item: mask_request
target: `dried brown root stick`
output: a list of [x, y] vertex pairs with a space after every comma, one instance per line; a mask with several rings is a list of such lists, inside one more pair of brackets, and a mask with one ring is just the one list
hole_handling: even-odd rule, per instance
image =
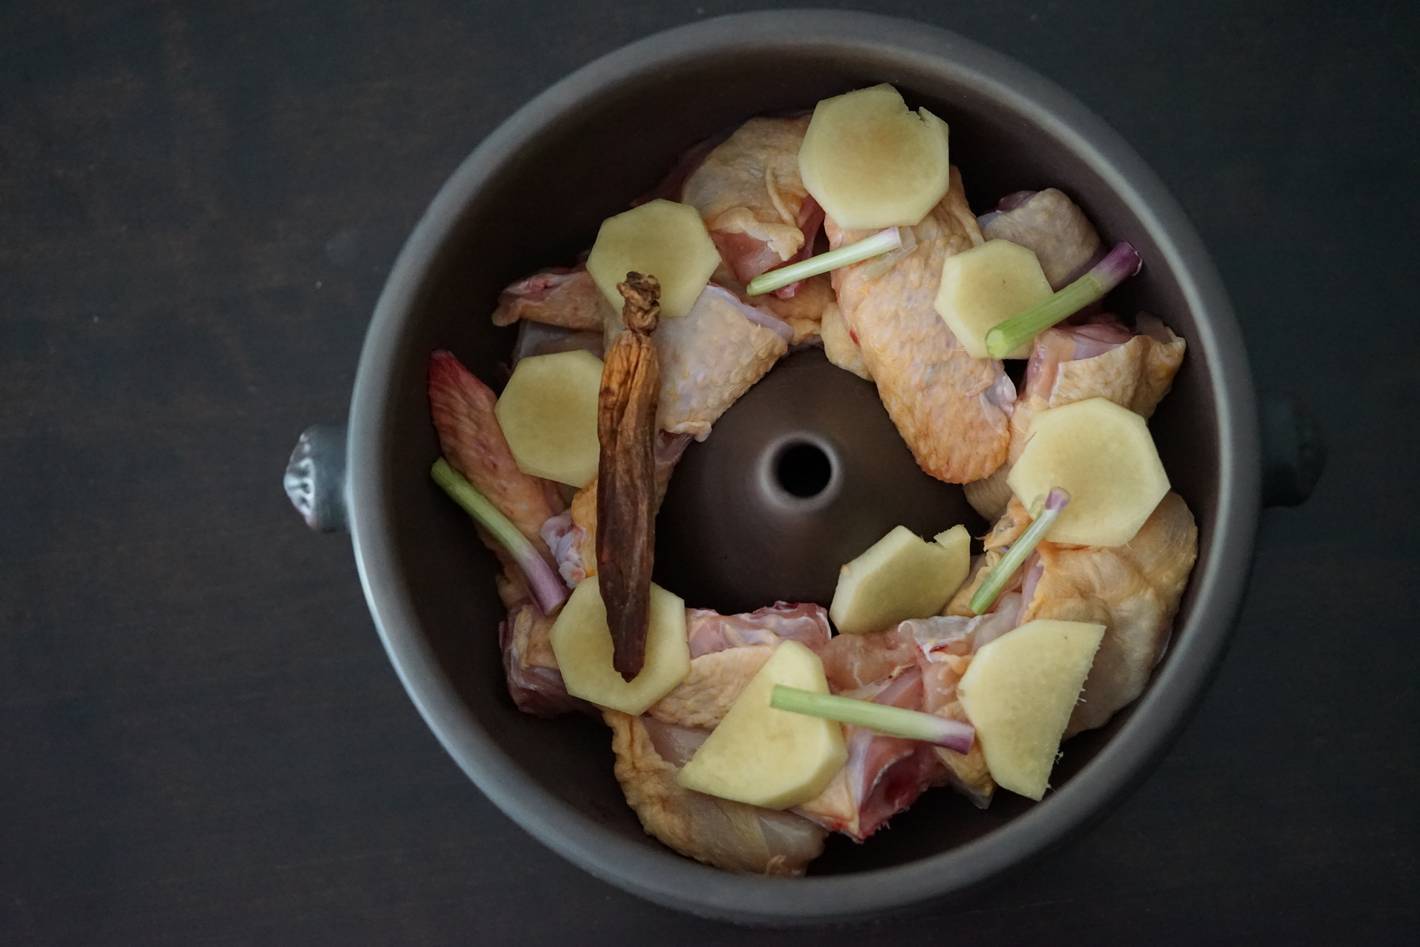
[[657, 355], [651, 336], [660, 321], [659, 284], [655, 277], [631, 272], [618, 288], [624, 299], [623, 319], [624, 329], [605, 356], [598, 408], [599, 463], [597, 487], [597, 571], [613, 645], [613, 666], [628, 682], [638, 674], [644, 663], [654, 545], [656, 498], [654, 453], [657, 406], [660, 383]]

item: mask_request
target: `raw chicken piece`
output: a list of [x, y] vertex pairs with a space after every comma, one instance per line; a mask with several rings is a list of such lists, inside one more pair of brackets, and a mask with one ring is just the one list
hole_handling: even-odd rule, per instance
[[732, 647], [693, 657], [687, 677], [669, 693], [646, 711], [647, 715], [661, 722], [682, 727], [712, 730], [723, 718], [748, 683], [773, 653], [775, 645], [758, 644]]
[[825, 308], [821, 318], [820, 333], [825, 354], [831, 363], [850, 372], [867, 381], [871, 381], [872, 377], [863, 359], [861, 349], [844, 322], [841, 311], [835, 302]]
[[[687, 631], [692, 657], [690, 675], [649, 710], [647, 714], [665, 723], [686, 728], [713, 728], [779, 642], [794, 639], [816, 650], [827, 644], [831, 632], [826, 612], [820, 605], [780, 603], [749, 613], [726, 616], [706, 609], [687, 609]], [[498, 579], [499, 593], [510, 613], [499, 631], [509, 692], [519, 709], [542, 717], [592, 709], [589, 704], [567, 695], [549, 640], [553, 617], [544, 616], [534, 604], [517, 569], [508, 565]]]
[[[853, 695], [872, 692], [909, 671], [918, 674], [922, 687], [916, 708], [966, 722], [966, 715], [956, 697], [956, 684], [969, 665], [971, 655], [981, 646], [1018, 625], [1019, 596], [1005, 596], [996, 613], [976, 618], [941, 617], [900, 622], [895, 628], [869, 635], [840, 635], [820, 652], [832, 692]], [[922, 783], [919, 792], [931, 784], [946, 781], [980, 807], [988, 806], [995, 787], [978, 744], [965, 754], [923, 744], [924, 749], [934, 754], [943, 769]], [[870, 818], [859, 817], [859, 829], [874, 827], [874, 817], [886, 820], [881, 799], [868, 799]], [[851, 782], [838, 784], [840, 795], [831, 801], [842, 822], [852, 822], [841, 815], [847, 811], [842, 790]], [[897, 795], [905, 794], [899, 774], [887, 781]], [[912, 761], [909, 771], [921, 761]]]
[[1083, 273], [1100, 253], [1101, 241], [1095, 228], [1080, 208], [1058, 189], [1050, 188], [1040, 191], [1017, 192], [1002, 199], [997, 210], [982, 216], [978, 221], [985, 239], [1004, 239], [1031, 249], [1036, 255], [1047, 279], [1053, 288], [1058, 289]]
[[[510, 520], [546, 556], [549, 551], [540, 534], [542, 525], [564, 507], [553, 483], [523, 473], [516, 464], [494, 413], [496, 395], [447, 351], [435, 351], [429, 360], [428, 391], [431, 413], [443, 453], [448, 462]], [[497, 553], [502, 551], [493, 544], [489, 544]]]
[[[969, 666], [973, 654], [986, 644], [1017, 626], [1020, 607], [1019, 596], [1006, 596], [998, 605], [997, 611], [976, 618], [940, 617], [901, 622], [897, 630], [900, 636], [910, 636], [917, 646], [917, 659], [923, 681], [923, 710], [964, 722], [970, 722], [956, 694], [957, 685]], [[987, 808], [996, 789], [979, 742], [975, 742], [966, 754], [940, 747], [932, 747], [948, 775], [948, 782], [979, 808]]]
[[499, 643], [502, 654], [507, 689], [515, 705], [523, 712], [538, 716], [551, 717], [574, 711], [589, 712], [596, 710], [590, 704], [572, 697], [567, 693], [551, 647], [550, 634], [555, 616], [546, 616], [535, 603], [521, 572], [511, 560], [502, 557], [504, 567], [495, 579], [498, 595], [509, 613], [499, 627]]
[[[647, 712], [646, 722], [672, 727], [682, 734], [708, 734], [721, 720], [781, 640], [796, 640], [819, 652], [829, 651], [831, 630], [825, 610], [820, 605], [779, 603], [751, 613], [725, 616], [705, 609], [687, 610], [688, 633], [692, 656], [690, 675]], [[837, 787], [806, 807], [795, 810], [827, 828], [845, 832], [860, 840], [911, 800], [902, 787], [903, 777], [894, 767], [911, 755], [909, 741], [878, 742], [889, 739], [865, 732], [858, 737], [856, 757], [850, 756], [851, 772], [839, 773], [831, 787]], [[920, 698], [920, 687], [903, 695], [893, 692], [890, 697], [905, 699]], [[884, 684], [873, 685], [880, 692]]]
[[1037, 547], [1042, 569], [1021, 621], [1048, 618], [1105, 623], [1105, 635], [1068, 726], [1066, 736], [1104, 725], [1114, 713], [1137, 698], [1142, 692], [1167, 643], [1173, 620], [1197, 554], [1197, 528], [1187, 505], [1177, 493], [1169, 493], [1130, 543], [1108, 548], [1062, 546], [1046, 542]]
[[829, 643], [831, 632], [826, 610], [817, 604], [780, 603], [748, 613], [725, 615], [706, 609], [687, 609], [687, 631], [692, 667], [687, 679], [647, 711], [649, 715], [663, 722], [686, 727], [713, 729], [780, 641], [795, 640], [818, 652]]
[[[798, 173], [798, 153], [809, 118], [753, 118], [708, 152], [685, 180], [680, 199], [699, 210], [727, 266], [717, 273], [717, 281], [739, 289], [761, 273], [810, 256], [823, 222], [823, 212], [804, 187]], [[834, 299], [830, 279], [823, 275], [796, 282], [774, 293], [745, 301], [769, 311], [792, 328], [791, 346], [811, 343], [818, 335], [824, 308]]]
[[[820, 795], [794, 810], [820, 825], [861, 842], [886, 823], [893, 815], [908, 808], [927, 788], [943, 781], [944, 773], [931, 744], [885, 736], [863, 728], [844, 725], [844, 737], [848, 755], [848, 761]], [[893, 677], [845, 692], [844, 696], [919, 710], [923, 702], [922, 673], [914, 666], [902, 670]]]
[[[544, 522], [541, 535], [551, 549], [560, 574], [571, 588], [584, 578], [596, 574], [596, 510], [597, 480], [593, 480], [575, 494], [569, 510]], [[689, 435], [670, 435], [663, 432], [658, 435], [655, 451], [657, 503], [664, 499], [671, 475], [690, 440]]]
[[494, 325], [504, 326], [525, 320], [577, 330], [600, 330], [607, 316], [615, 313], [584, 267], [572, 268], [554, 268], [537, 273], [512, 284], [502, 291], [492, 318]]
[[[722, 616], [706, 610], [689, 609], [688, 626], [692, 653], [691, 672], [685, 681], [648, 711], [643, 724], [665, 726], [693, 742], [714, 729], [780, 640], [794, 639], [820, 653], [832, 692], [965, 719], [954, 690], [978, 635], [984, 640], [999, 632], [1000, 615], [979, 619], [938, 619], [907, 623], [878, 634], [829, 636], [829, 626], [822, 606], [781, 604], [744, 615]], [[987, 803], [994, 788], [978, 747], [963, 754], [854, 727], [844, 728], [850, 760], [820, 796], [793, 811], [861, 842], [933, 785], [949, 781], [982, 807]]]
[[[563, 582], [570, 588], [574, 588], [590, 574], [595, 574], [595, 556], [594, 533], [590, 545], [588, 541], [589, 532], [575, 522], [575, 509], [580, 492], [573, 499], [573, 506], [550, 518], [541, 527], [540, 534], [549, 549]], [[595, 492], [591, 494], [593, 520], [595, 516]]]
[[[1137, 329], [1132, 335], [1107, 321], [1048, 331], [1049, 339], [1038, 339], [1031, 359], [1041, 390], [1031, 392], [1025, 407], [1027, 413], [1092, 397], [1106, 397], [1148, 419], [1169, 390], [1185, 353], [1186, 343], [1154, 316], [1142, 312], [1136, 319]], [[1043, 396], [1045, 404], [1038, 404], [1032, 399]]]
[[675, 782], [675, 775], [709, 731], [678, 728], [608, 710], [602, 715], [613, 733], [614, 771], [627, 800], [646, 832], [681, 854], [725, 870], [772, 875], [799, 875], [823, 850], [825, 831], [798, 815], [759, 808], [683, 789]]
[[1168, 391], [1185, 353], [1185, 342], [1155, 317], [1142, 313], [1136, 318], [1137, 330], [1131, 330], [1107, 315], [1082, 325], [1063, 325], [1045, 331], [1036, 338], [1019, 399], [1011, 419], [1011, 438], [1006, 463], [991, 476], [966, 486], [965, 493], [972, 506], [988, 520], [1000, 515], [1011, 496], [1006, 480], [1012, 465], [1024, 449], [1034, 415], [1040, 411], [1095, 397], [1105, 397], [1148, 418]]
[[[839, 635], [819, 651], [831, 691], [837, 694], [941, 714], [964, 721], [965, 715], [955, 697], [956, 682], [967, 667], [977, 632], [989, 622], [957, 619], [935, 619], [900, 623], [896, 628], [865, 635]], [[796, 810], [824, 826], [862, 841], [932, 786], [948, 782], [982, 808], [989, 803], [994, 786], [977, 745], [967, 755], [913, 741], [901, 740], [849, 725], [844, 729], [850, 760], [822, 795]]]
[[500, 626], [499, 634], [508, 691], [518, 709], [526, 713], [544, 717], [552, 717], [571, 712], [592, 710], [589, 704], [568, 695], [551, 647], [550, 634], [553, 618], [544, 615], [534, 604], [524, 603], [511, 608], [507, 618]]
[[895, 628], [870, 634], [836, 635], [826, 647], [817, 649], [832, 693], [845, 693], [873, 686], [916, 664], [916, 644], [910, 635], [903, 635]]
[[[713, 148], [696, 169], [684, 180], [682, 201], [697, 208], [735, 279], [742, 285], [762, 273], [797, 259], [812, 249], [813, 238], [822, 223], [823, 213], [804, 187], [798, 171], [798, 153], [810, 120], [807, 116], [795, 118], [752, 118], [741, 126], [727, 140]], [[795, 294], [792, 286], [780, 292], [787, 297]]]
[[[1173, 620], [1197, 555], [1197, 529], [1189, 508], [1178, 494], [1169, 492], [1130, 543], [1115, 547], [1084, 547], [1042, 542], [1016, 575], [1009, 589], [1019, 589], [1024, 605], [1016, 625], [1041, 617], [1102, 623], [1107, 628], [1065, 736], [1104, 725], [1114, 713], [1138, 697], [1165, 648]], [[1013, 498], [1004, 517], [985, 541], [986, 550], [968, 583], [953, 597], [946, 610], [953, 615], [970, 615], [969, 600], [980, 582], [1031, 521], [1023, 506]]]
[[[787, 324], [763, 308], [742, 302], [735, 294], [716, 284], [708, 284], [689, 313], [680, 317], [663, 319], [652, 337], [659, 357], [661, 383], [657, 421], [662, 432], [691, 434], [699, 442], [707, 438], [714, 422], [786, 353], [794, 332]], [[608, 347], [621, 330], [619, 318], [607, 321]]]
[[[981, 584], [1001, 560], [1008, 548], [1030, 524], [1031, 519], [1027, 510], [1008, 490], [1008, 501], [1006, 509], [983, 540], [983, 555], [974, 558], [967, 582], [956, 592], [943, 611], [944, 615], [971, 617], [970, 601]], [[1038, 561], [1038, 556], [1032, 556], [1010, 579], [993, 611], [1000, 611], [1001, 603], [1011, 593], [1019, 593], [1026, 577]], [[1017, 605], [1017, 614], [1023, 606]]]
[[[933, 308], [944, 258], [983, 242], [975, 219], [966, 203], [960, 173], [953, 167], [949, 193], [916, 227], [903, 228], [905, 245], [900, 251], [834, 271], [832, 278], [842, 316], [859, 343], [864, 360], [888, 412], [924, 472], [948, 482], [965, 483], [990, 475], [1006, 458], [1010, 414], [1016, 391], [998, 361], [971, 358]], [[825, 224], [832, 248], [869, 236], [866, 231], [843, 231], [831, 218]]]
[[[540, 535], [541, 525], [556, 516], [562, 505], [554, 486], [548, 482], [522, 473], [517, 467], [494, 415], [495, 395], [449, 353], [441, 350], [432, 355], [429, 368], [429, 395], [431, 412], [445, 458], [546, 556], [550, 554]], [[587, 706], [567, 695], [551, 651], [549, 636], [552, 618], [543, 614], [534, 602], [520, 570], [499, 544], [488, 539], [480, 528], [480, 534], [503, 566], [497, 580], [498, 593], [509, 613], [500, 626], [499, 636], [509, 692], [519, 709], [542, 716], [552, 716]]]
[[748, 613], [722, 615], [711, 610], [692, 608], [687, 610], [688, 641], [692, 658], [726, 649], [752, 645], [775, 644], [783, 640], [795, 640], [816, 651], [828, 644], [832, 633], [826, 609], [816, 603], [779, 603]]
[[772, 293], [754, 297], [748, 300], [751, 304], [761, 305], [789, 325], [792, 331], [791, 346], [814, 344], [821, 334], [823, 321], [829, 309], [835, 307], [832, 285], [829, 275], [822, 274], [792, 284], [798, 289], [792, 296], [785, 297]]

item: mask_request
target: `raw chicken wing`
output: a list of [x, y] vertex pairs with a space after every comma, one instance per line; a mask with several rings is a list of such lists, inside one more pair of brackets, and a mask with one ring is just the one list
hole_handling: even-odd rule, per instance
[[525, 474], [518, 468], [494, 414], [496, 395], [447, 351], [436, 351], [429, 360], [428, 392], [431, 413], [443, 453], [448, 462], [509, 519], [544, 555], [549, 551], [539, 533], [544, 522], [563, 508], [555, 488], [550, 482]]
[[[833, 283], [844, 322], [861, 349], [863, 360], [895, 425], [925, 472], [946, 482], [965, 483], [986, 477], [1004, 462], [1010, 435], [1009, 418], [1016, 391], [998, 361], [971, 357], [933, 308], [944, 258], [982, 243], [977, 222], [966, 203], [960, 173], [953, 167], [949, 194], [916, 227], [904, 228], [904, 249], [833, 272]], [[825, 222], [831, 246], [837, 247], [870, 235], [865, 231], [843, 231], [831, 218]]]

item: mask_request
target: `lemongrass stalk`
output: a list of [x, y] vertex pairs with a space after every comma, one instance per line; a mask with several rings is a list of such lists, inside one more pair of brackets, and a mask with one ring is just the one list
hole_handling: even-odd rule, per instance
[[1142, 264], [1140, 256], [1132, 245], [1122, 242], [1117, 244], [1090, 270], [1037, 305], [994, 326], [986, 335], [986, 349], [992, 358], [1004, 358], [1030, 341], [1038, 334], [1105, 296], [1125, 279], [1139, 272]]
[[1044, 538], [1069, 502], [1069, 494], [1057, 486], [1049, 491], [1040, 511], [1032, 523], [1009, 548], [1006, 553], [972, 596], [969, 606], [973, 614], [981, 615], [990, 609], [1015, 573]]
[[795, 713], [822, 718], [865, 728], [886, 735], [932, 743], [962, 753], [970, 751], [974, 738], [974, 729], [970, 724], [929, 713], [857, 699], [814, 692], [776, 684], [771, 693], [771, 707]]
[[539, 607], [546, 614], [552, 614], [569, 596], [566, 586], [532, 543], [495, 505], [478, 491], [441, 457], [431, 468], [432, 479], [506, 551], [522, 572]]
[[747, 295], [753, 296], [769, 293], [804, 279], [865, 260], [900, 248], [902, 244], [901, 234], [898, 228], [892, 227], [858, 241], [786, 266], [768, 271], [752, 279], [746, 289]]

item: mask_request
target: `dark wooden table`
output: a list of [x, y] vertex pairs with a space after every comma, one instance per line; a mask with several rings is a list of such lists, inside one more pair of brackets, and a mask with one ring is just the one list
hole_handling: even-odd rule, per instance
[[[0, 6], [0, 944], [778, 943], [788, 938], [685, 918], [623, 895], [562, 862], [497, 813], [440, 750], [403, 693], [370, 626], [345, 540], [307, 535], [287, 506], [277, 476], [302, 425], [343, 416], [366, 319], [401, 240], [455, 163], [518, 104], [577, 65], [652, 30], [743, 5], [630, 1], [613, 4], [115, 3]], [[1191, 725], [1147, 783], [1088, 835], [966, 905], [814, 935], [827, 943], [1402, 942], [1420, 930], [1416, 786], [1420, 773], [1416, 619], [1419, 511], [1413, 417], [1417, 368], [1417, 8], [1394, 2], [1343, 13], [1320, 4], [990, 2], [875, 4], [950, 27], [1022, 59], [1071, 89], [1129, 138], [1194, 217], [1233, 294], [1261, 387], [1298, 390], [1315, 406], [1331, 446], [1331, 467], [1309, 506], [1265, 514], [1250, 593], [1229, 658]]]

